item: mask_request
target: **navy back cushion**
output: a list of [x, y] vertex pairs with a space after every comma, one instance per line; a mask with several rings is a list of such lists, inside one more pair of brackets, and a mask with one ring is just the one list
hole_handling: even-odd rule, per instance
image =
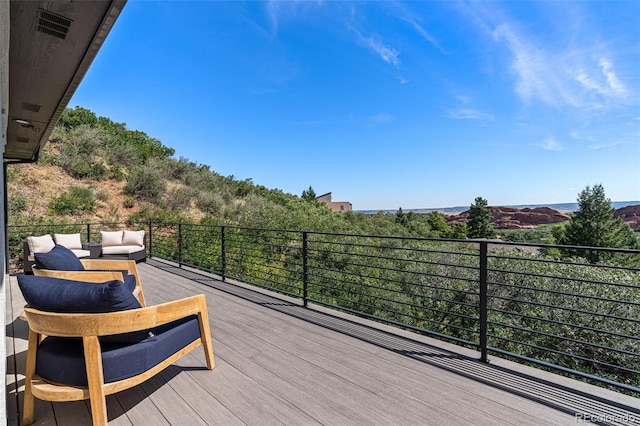
[[141, 308], [140, 304], [130, 291], [121, 281], [115, 280], [97, 284], [56, 278], [17, 274], [18, 283], [26, 302], [33, 308], [44, 311], [66, 313], [102, 313]]
[[81, 262], [73, 252], [67, 248], [61, 245], [55, 245], [51, 251], [47, 253], [34, 253], [35, 263], [36, 267], [40, 269], [71, 271], [81, 271], [85, 270]]
[[[97, 284], [56, 278], [19, 274], [17, 277], [19, 286], [27, 304], [36, 309], [49, 312], [70, 313], [103, 313], [142, 308], [139, 302], [132, 293], [131, 285], [127, 285], [120, 281], [115, 280]], [[130, 344], [138, 342], [150, 336], [150, 330], [140, 330], [132, 332], [99, 337], [102, 342]], [[135, 276], [133, 282], [135, 286]]]

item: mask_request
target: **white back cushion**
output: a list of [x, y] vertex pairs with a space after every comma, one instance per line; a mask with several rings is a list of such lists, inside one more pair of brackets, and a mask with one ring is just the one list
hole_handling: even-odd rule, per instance
[[55, 245], [52, 237], [48, 234], [41, 236], [28, 236], [27, 241], [31, 254], [36, 253], [48, 253]]
[[117, 246], [122, 245], [123, 231], [100, 231], [101, 237], [102, 246], [104, 247], [113, 246]]
[[65, 247], [71, 250], [82, 250], [82, 245], [79, 232], [75, 234], [54, 234], [54, 239], [56, 243]]
[[139, 246], [143, 246], [144, 242], [145, 230], [137, 231], [132, 231], [124, 230], [123, 232], [122, 245]]

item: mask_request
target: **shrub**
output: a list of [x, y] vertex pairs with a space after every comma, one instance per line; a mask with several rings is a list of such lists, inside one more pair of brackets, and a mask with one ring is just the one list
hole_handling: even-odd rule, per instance
[[95, 209], [95, 202], [93, 194], [90, 189], [81, 187], [71, 186], [68, 190], [64, 192], [58, 197], [53, 198], [49, 205], [49, 210], [51, 214], [64, 215], [70, 215], [85, 212], [93, 212]]
[[129, 167], [138, 164], [142, 164], [142, 158], [135, 149], [135, 148], [121, 141], [115, 137], [113, 137], [107, 142], [106, 149], [105, 158], [108, 163], [112, 165], [112, 168], [116, 166], [125, 166]]
[[159, 208], [148, 203], [143, 203], [139, 211], [129, 216], [128, 221], [132, 223], [149, 222], [149, 221], [161, 223], [188, 223], [189, 219], [176, 210], [169, 211]]
[[195, 203], [197, 208], [206, 213], [213, 216], [218, 215], [222, 212], [225, 203], [223, 198], [220, 194], [213, 192], [206, 191], [202, 191], [197, 195]]
[[137, 199], [142, 200], [151, 200], [160, 196], [166, 190], [166, 184], [159, 172], [154, 168], [147, 166], [143, 166], [132, 169], [128, 177], [124, 190], [125, 194], [133, 196]]
[[110, 196], [110, 194], [108, 190], [104, 189], [100, 189], [95, 193], [95, 197], [97, 200], [105, 202], [109, 200]]
[[71, 157], [65, 157], [63, 161], [61, 161], [61, 165], [66, 172], [71, 176], [75, 178], [85, 178], [90, 176], [92, 172], [92, 166], [91, 159], [86, 155], [79, 155]]
[[97, 180], [102, 180], [106, 177], [107, 173], [107, 170], [103, 162], [98, 162], [93, 164], [92, 165], [90, 174], [90, 178], [91, 177]]
[[123, 206], [126, 208], [130, 208], [134, 207], [136, 202], [134, 197], [132, 196], [126, 196], [123, 202]]
[[191, 202], [192, 198], [196, 196], [197, 190], [193, 189], [189, 187], [179, 187], [171, 190], [167, 195], [163, 203], [163, 207], [169, 210], [182, 209], [187, 209], [191, 207]]
[[9, 183], [14, 181], [20, 177], [21, 172], [20, 168], [12, 167], [7, 167], [6, 178], [6, 182]]
[[125, 174], [124, 168], [119, 164], [112, 164], [110, 168], [108, 173], [108, 177], [117, 181], [121, 181], [125, 179], [126, 175]]
[[9, 195], [8, 200], [8, 210], [9, 214], [18, 214], [26, 210], [27, 206], [27, 199], [23, 196], [18, 194], [16, 195]]

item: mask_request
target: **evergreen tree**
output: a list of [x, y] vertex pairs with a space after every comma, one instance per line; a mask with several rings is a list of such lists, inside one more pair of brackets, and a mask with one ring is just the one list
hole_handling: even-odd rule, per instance
[[434, 211], [429, 213], [427, 217], [427, 222], [430, 226], [433, 234], [440, 238], [450, 237], [452, 234], [452, 229], [450, 225], [446, 221], [443, 215], [436, 211]]
[[[569, 223], [563, 229], [555, 230], [558, 234], [556, 238], [559, 244], [564, 245], [599, 247], [632, 248], [639, 248], [638, 239], [632, 229], [619, 218], [614, 218], [613, 214], [615, 210], [612, 206], [610, 199], [606, 198], [604, 188], [600, 183], [591, 188], [587, 186], [578, 196], [578, 210], [574, 212]], [[564, 250], [568, 255], [583, 255], [592, 263], [596, 263], [607, 257], [604, 252], [594, 251], [588, 251]]]
[[316, 194], [312, 187], [310, 185], [308, 190], [303, 190], [301, 197], [303, 200], [312, 201], [316, 201]]
[[468, 236], [471, 238], [495, 238], [495, 230], [490, 223], [492, 219], [492, 213], [487, 209], [488, 201], [481, 197], [477, 197], [472, 205], [471, 204], [468, 220]]
[[399, 224], [406, 227], [407, 226], [409, 221], [407, 216], [403, 211], [401, 207], [396, 211], [395, 216], [395, 223]]

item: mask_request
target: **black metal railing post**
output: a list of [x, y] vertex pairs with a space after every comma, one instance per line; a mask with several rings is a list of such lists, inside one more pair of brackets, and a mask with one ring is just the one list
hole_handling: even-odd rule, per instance
[[152, 221], [149, 221], [148, 224], [148, 255], [151, 259], [152, 255], [152, 240], [153, 242], [152, 233]]
[[87, 242], [90, 242], [91, 240], [91, 225], [89, 222], [86, 226], [87, 238]]
[[303, 230], [302, 235], [302, 255], [303, 269], [302, 273], [303, 289], [303, 306], [307, 308], [308, 302], [308, 232]]
[[182, 223], [178, 223], [178, 234], [177, 238], [178, 252], [178, 265], [180, 269], [182, 266]]
[[479, 310], [480, 332], [479, 340], [481, 356], [481, 361], [488, 362], [487, 349], [487, 328], [488, 314], [487, 307], [488, 299], [487, 295], [488, 257], [488, 241], [480, 241], [479, 276]]
[[223, 282], [226, 280], [226, 231], [225, 233], [226, 228], [225, 226], [221, 226], [221, 278]]

